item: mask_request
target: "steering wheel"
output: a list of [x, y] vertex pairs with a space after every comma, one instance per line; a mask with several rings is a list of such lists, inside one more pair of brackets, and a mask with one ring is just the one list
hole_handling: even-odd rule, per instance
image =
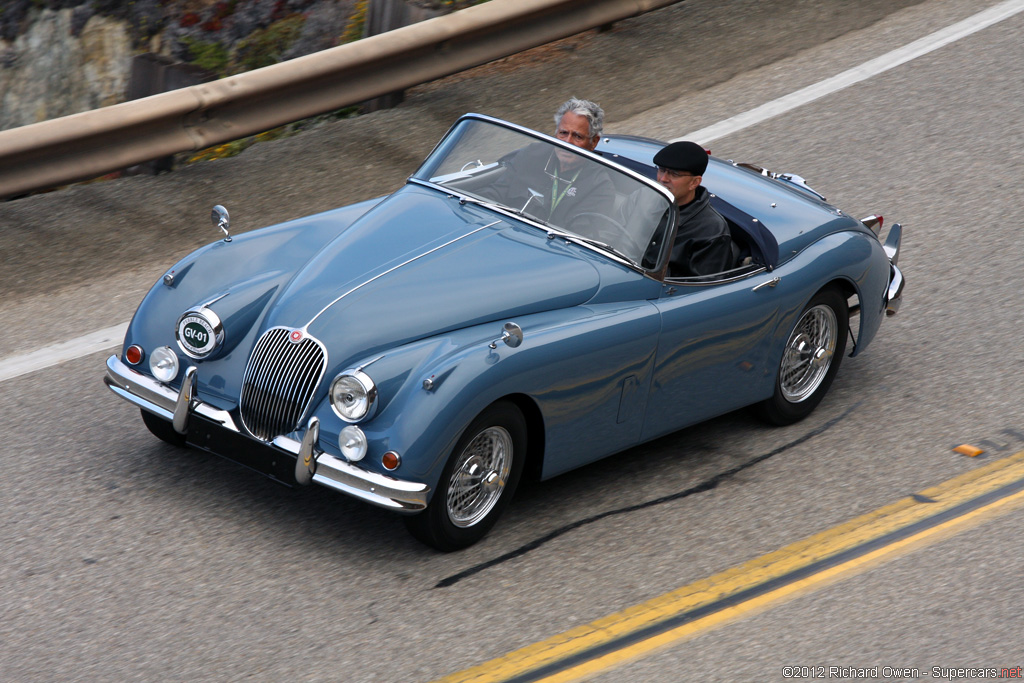
[[[575, 232], [609, 244], [624, 252], [635, 254], [642, 254], [643, 250], [634, 237], [620, 222], [604, 214], [593, 212], [582, 212], [575, 215], [570, 222], [569, 228]], [[578, 223], [582, 223], [586, 229], [581, 231], [574, 228]], [[621, 248], [624, 243], [629, 247], [625, 249]]]

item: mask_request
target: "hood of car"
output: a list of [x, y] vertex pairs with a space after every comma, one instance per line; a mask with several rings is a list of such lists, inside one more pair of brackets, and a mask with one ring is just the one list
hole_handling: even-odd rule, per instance
[[274, 301], [260, 327], [303, 328], [346, 359], [355, 359], [382, 349], [454, 329], [527, 314], [582, 304], [594, 296], [601, 282], [596, 268], [573, 247], [547, 237], [544, 233], [476, 205], [462, 203], [432, 189], [408, 185], [371, 210], [327, 245], [296, 272]]

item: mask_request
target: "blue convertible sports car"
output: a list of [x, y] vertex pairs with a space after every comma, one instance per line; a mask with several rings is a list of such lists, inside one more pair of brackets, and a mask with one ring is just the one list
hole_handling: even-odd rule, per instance
[[[674, 277], [669, 260], [677, 211], [670, 194], [656, 182], [652, 158], [664, 143], [630, 136], [606, 136], [595, 154], [491, 117], [469, 114], [455, 124], [405, 186], [389, 196], [231, 237], [226, 209], [214, 207], [214, 220], [227, 236], [176, 263], [144, 298], [128, 330], [121, 354], [108, 358], [105, 382], [114, 392], [139, 407], [148, 429], [167, 442], [210, 450], [289, 485], [316, 483], [405, 514], [408, 528], [420, 541], [448, 551], [475, 543], [495, 524], [523, 473], [545, 479], [714, 416], [750, 405], [771, 423], [788, 424], [808, 415], [825, 395], [845, 353], [860, 354], [900, 303], [904, 280], [897, 266], [902, 228], [896, 223], [882, 244], [878, 217], [857, 220], [828, 204], [799, 178], [712, 158], [703, 178], [739, 249], [733, 268], [709, 277]], [[599, 184], [606, 191], [602, 201], [587, 196]]]

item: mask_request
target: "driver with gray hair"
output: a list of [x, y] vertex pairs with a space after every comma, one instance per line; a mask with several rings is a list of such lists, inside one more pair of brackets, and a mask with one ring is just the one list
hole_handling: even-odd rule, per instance
[[[591, 214], [611, 215], [615, 204], [615, 187], [607, 172], [596, 163], [585, 163], [583, 158], [571, 152], [542, 143], [536, 143], [520, 150], [501, 161], [509, 170], [495, 185], [495, 192], [510, 206], [525, 206], [528, 213], [560, 227], [573, 229], [575, 222]], [[599, 104], [586, 100], [571, 98], [559, 107], [554, 117], [556, 125], [555, 135], [558, 139], [587, 151], [593, 151], [599, 141], [603, 127], [604, 113]]]
[[[598, 104], [588, 100], [579, 99], [574, 97], [569, 99], [560, 106], [555, 114], [556, 136], [560, 139], [592, 152], [596, 147], [603, 131], [604, 111]], [[582, 125], [572, 125], [581, 123], [580, 118], [585, 119], [586, 125], [585, 132]], [[566, 120], [567, 113], [572, 115]]]

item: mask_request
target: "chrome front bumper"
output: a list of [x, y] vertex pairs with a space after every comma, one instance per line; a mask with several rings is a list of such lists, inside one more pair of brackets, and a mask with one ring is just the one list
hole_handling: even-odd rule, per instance
[[294, 483], [314, 482], [387, 509], [413, 513], [426, 507], [430, 489], [426, 484], [401, 480], [369, 471], [317, 449], [318, 424], [313, 420], [302, 441], [280, 436], [268, 443], [250, 437], [239, 428], [231, 414], [203, 402], [196, 397], [195, 387], [196, 367], [186, 369], [181, 389], [178, 391], [136, 371], [113, 355], [107, 359], [104, 383], [115, 393], [131, 403], [170, 422], [179, 433], [188, 434], [190, 417], [196, 415], [220, 429], [227, 430], [252, 442], [252, 447], [269, 449], [296, 459]]

